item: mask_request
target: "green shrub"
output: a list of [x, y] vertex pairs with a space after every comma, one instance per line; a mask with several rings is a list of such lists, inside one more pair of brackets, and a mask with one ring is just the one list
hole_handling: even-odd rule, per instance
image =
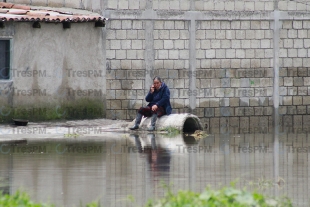
[[255, 192], [251, 193], [245, 190], [239, 190], [233, 187], [225, 187], [219, 190], [212, 190], [208, 188], [204, 191], [202, 193], [198, 193], [190, 191], [180, 191], [176, 194], [173, 194], [169, 189], [166, 196], [158, 201], [150, 200], [146, 205], [146, 207], [200, 207], [204, 206], [217, 207], [254, 207], [291, 207], [292, 205], [288, 198], [268, 198], [262, 195]]
[[17, 191], [14, 195], [2, 194], [0, 191], [0, 206], [3, 207], [52, 207], [55, 205], [45, 204], [41, 204], [32, 202], [28, 194], [24, 192]]

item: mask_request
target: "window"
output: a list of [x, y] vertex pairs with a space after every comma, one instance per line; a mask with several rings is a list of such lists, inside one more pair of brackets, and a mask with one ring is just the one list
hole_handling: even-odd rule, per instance
[[0, 81], [1, 79], [3, 80], [10, 79], [10, 40], [0, 40]]

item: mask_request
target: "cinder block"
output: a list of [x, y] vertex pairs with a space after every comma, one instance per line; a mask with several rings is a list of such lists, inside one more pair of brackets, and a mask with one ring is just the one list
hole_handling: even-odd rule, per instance
[[158, 30], [164, 29], [164, 21], [154, 21], [154, 30], [160, 29]]
[[219, 98], [211, 98], [209, 99], [210, 101], [210, 107], [219, 107]]
[[245, 34], [246, 39], [255, 39], [255, 31], [253, 30], [246, 30], [246, 36]]
[[[284, 40], [283, 41], [284, 47], [287, 48], [293, 48], [294, 44], [293, 46], [293, 40], [291, 39], [286, 39]], [[306, 39], [305, 41], [305, 47], [306, 45]], [[309, 42], [310, 44], [310, 41]]]
[[297, 49], [297, 53], [298, 57], [307, 57], [307, 49]]
[[231, 68], [230, 62], [231, 63], [230, 59], [223, 59], [221, 62], [221, 67], [224, 68]]
[[122, 50], [123, 49], [131, 49], [132, 42], [130, 41], [132, 40], [120, 40]]
[[126, 33], [126, 38], [129, 39], [135, 39], [133, 40], [137, 39], [138, 35], [137, 34], [137, 30], [127, 30]]
[[221, 60], [219, 59], [211, 59], [211, 68], [217, 69], [221, 68]]
[[279, 0], [278, 5], [279, 10], [286, 11], [288, 10], [288, 2], [286, 1], [280, 1]]
[[116, 59], [126, 59], [126, 50], [116, 50]]
[[221, 30], [229, 30], [230, 28], [230, 21], [221, 21]]
[[293, 105], [302, 105], [302, 96], [293, 96]]
[[292, 38], [297, 38], [297, 34], [298, 30], [293, 29], [289, 29], [288, 32], [288, 38], [294, 39]]
[[215, 113], [214, 112], [214, 108], [205, 108], [204, 111], [204, 116], [207, 117], [214, 117]]
[[255, 2], [250, 2], [246, 1], [245, 3], [244, 1], [244, 5], [245, 11], [254, 11], [255, 8], [254, 5], [255, 7], [254, 3]]
[[224, 2], [214, 2], [214, 10], [216, 10], [220, 11], [225, 10], [225, 6]]
[[220, 22], [222, 21], [214, 20], [216, 21], [211, 21], [211, 29], [220, 29]]
[[[273, 67], [273, 63], [272, 59], [262, 59], [261, 62], [261, 67], [264, 68], [268, 68]], [[267, 77], [273, 77], [273, 72], [270, 72], [270, 70], [265, 70], [267, 71], [266, 76]]]
[[262, 30], [255, 30], [255, 39], [264, 39], [264, 32], [266, 31]]
[[271, 2], [265, 2], [265, 10], [268, 11], [273, 11], [274, 9], [274, 2], [273, 1]]
[[211, 40], [211, 48], [221, 48], [221, 41], [219, 40]]
[[265, 9], [265, 7], [264, 2], [256, 1], [255, 4], [255, 11], [264, 11]]
[[264, 39], [265, 40], [261, 40], [261, 48], [270, 48], [271, 46], [270, 40]]
[[115, 78], [118, 79], [126, 79], [127, 77], [127, 71], [125, 70], [115, 70]]
[[293, 65], [293, 63], [292, 58], [287, 58], [283, 59], [283, 66], [286, 67], [292, 67]]
[[226, 58], [235, 58], [236, 57], [236, 53], [235, 49], [226, 49]]
[[208, 2], [204, 2], [204, 8], [203, 6], [204, 10], [209, 11], [215, 10], [214, 9], [214, 2], [212, 1], [206, 1]]
[[174, 30], [174, 21], [164, 21], [164, 29], [173, 30]]
[[111, 62], [111, 68], [114, 69], [120, 69], [121, 68], [120, 64], [120, 60], [113, 60], [109, 61]]
[[[166, 69], [170, 69], [174, 68], [173, 63], [174, 65], [174, 61], [169, 59], [170, 60], [164, 60], [164, 68]], [[165, 76], [168, 77], [168, 75]], [[166, 72], [168, 72], [167, 70]]]
[[158, 32], [159, 36], [159, 39], [162, 39], [169, 40], [169, 30], [159, 30], [159, 34]]
[[[259, 21], [251, 21], [251, 28], [252, 30], [256, 30], [261, 29], [261, 22]], [[255, 2], [255, 4], [257, 3], [259, 2]]]
[[119, 9], [128, 9], [129, 8], [129, 4], [128, 0], [119, 0], [118, 5]]
[[112, 20], [110, 23], [110, 29], [122, 29], [122, 21], [120, 20]]
[[226, 39], [235, 39], [236, 38], [235, 35], [235, 30], [226, 30]]
[[279, 57], [285, 57], [283, 58], [288, 57], [287, 49], [288, 51], [288, 49], [281, 48], [279, 51]]
[[175, 25], [174, 23], [175, 29], [181, 29], [181, 30], [185, 29], [184, 22], [182, 21], [175, 21]]
[[241, 40], [231, 40], [232, 48], [236, 49], [241, 48]]
[[108, 0], [107, 3], [107, 9], [117, 9], [118, 3], [118, 1], [110, 0]]
[[179, 55], [179, 51], [177, 50], [169, 50], [169, 59], [178, 59]]
[[250, 59], [241, 59], [241, 68], [250, 68], [251, 67], [251, 63]]
[[231, 40], [221, 40], [221, 48], [231, 48]]
[[288, 6], [287, 6], [289, 11], [296, 11], [297, 7], [297, 6], [296, 2], [288, 1], [287, 4], [288, 2]]
[[238, 100], [240, 101], [239, 106], [249, 106], [249, 98], [247, 97], [242, 97]]
[[236, 52], [236, 58], [245, 58], [245, 56], [246, 58], [245, 53], [246, 55], [245, 50], [241, 49], [237, 49]]
[[[215, 32], [216, 36], [215, 34], [216, 37], [214, 38], [219, 39], [225, 39], [226, 31], [224, 30], [216, 30], [216, 34]], [[205, 37], [201, 38], [201, 39], [205, 39], [203, 38]]]
[[144, 69], [145, 67], [145, 62], [141, 60], [132, 60], [131, 65], [132, 65], [132, 69]]
[[175, 69], [181, 69], [188, 68], [187, 66], [186, 68], [185, 61], [186, 60], [174, 60], [173, 63], [174, 66], [172, 67]]
[[120, 62], [121, 65], [121, 69], [131, 69], [131, 60], [121, 60], [121, 64]]
[[235, 1], [235, 10], [238, 11], [244, 11], [244, 1]]
[[306, 86], [310, 86], [310, 77], [304, 77], [304, 85]]
[[251, 48], [251, 40], [245, 40], [241, 41], [241, 48], [247, 49], [245, 48]]
[[239, 106], [239, 98], [229, 98], [229, 105], [232, 106]]
[[129, 0], [128, 6], [129, 4], [129, 9], [134, 9], [132, 10], [136, 9], [139, 9], [139, 1], [133, 0]]
[[252, 106], [259, 106], [259, 98], [257, 97], [250, 97], [249, 100], [249, 105]]
[[251, 48], [261, 48], [260, 40], [251, 40]]
[[200, 11], [204, 10], [204, 2], [202, 1], [198, 0], [194, 2], [195, 4], [195, 9], [196, 11]]
[[219, 58], [217, 59], [221, 58], [225, 58], [225, 49], [220, 49], [216, 50], [216, 58]]
[[294, 58], [293, 61], [293, 67], [302, 67], [303, 65], [303, 63], [302, 58]]
[[225, 4], [225, 10], [228, 11], [234, 11], [235, 10], [235, 6], [233, 1], [226, 1]]
[[224, 97], [224, 89], [222, 88], [215, 88], [215, 92], [214, 93], [215, 97]]
[[292, 105], [292, 96], [284, 96], [282, 97], [283, 101], [283, 105], [290, 105], [288, 106]]
[[179, 10], [180, 8], [180, 2], [177, 0], [174, 0], [170, 1], [170, 9], [173, 10]]

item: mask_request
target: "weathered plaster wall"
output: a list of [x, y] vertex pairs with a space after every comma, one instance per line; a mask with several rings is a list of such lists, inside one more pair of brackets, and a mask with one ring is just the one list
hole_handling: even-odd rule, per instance
[[[50, 108], [79, 105], [85, 105], [85, 107], [90, 107], [94, 105], [100, 105], [104, 106], [106, 84], [105, 80], [104, 47], [101, 28], [95, 28], [94, 23], [83, 23], [71, 24], [71, 29], [63, 29], [62, 24], [41, 23], [41, 29], [33, 29], [31, 23], [7, 23], [3, 30], [11, 32], [8, 36], [12, 41], [11, 52], [12, 56], [11, 73], [11, 80], [1, 80], [2, 91], [1, 98], [2, 105], [6, 105], [16, 109], [25, 108]], [[65, 111], [62, 107], [61, 111]], [[8, 90], [4, 91], [5, 87]]]

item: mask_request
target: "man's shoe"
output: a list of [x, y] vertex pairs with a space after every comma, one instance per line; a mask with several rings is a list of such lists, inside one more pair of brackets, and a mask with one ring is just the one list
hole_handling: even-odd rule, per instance
[[135, 130], [139, 128], [139, 126], [137, 125], [133, 125], [135, 126], [128, 128], [131, 130]]
[[155, 129], [155, 127], [154, 126], [150, 126], [147, 130], [148, 131], [154, 131]]

